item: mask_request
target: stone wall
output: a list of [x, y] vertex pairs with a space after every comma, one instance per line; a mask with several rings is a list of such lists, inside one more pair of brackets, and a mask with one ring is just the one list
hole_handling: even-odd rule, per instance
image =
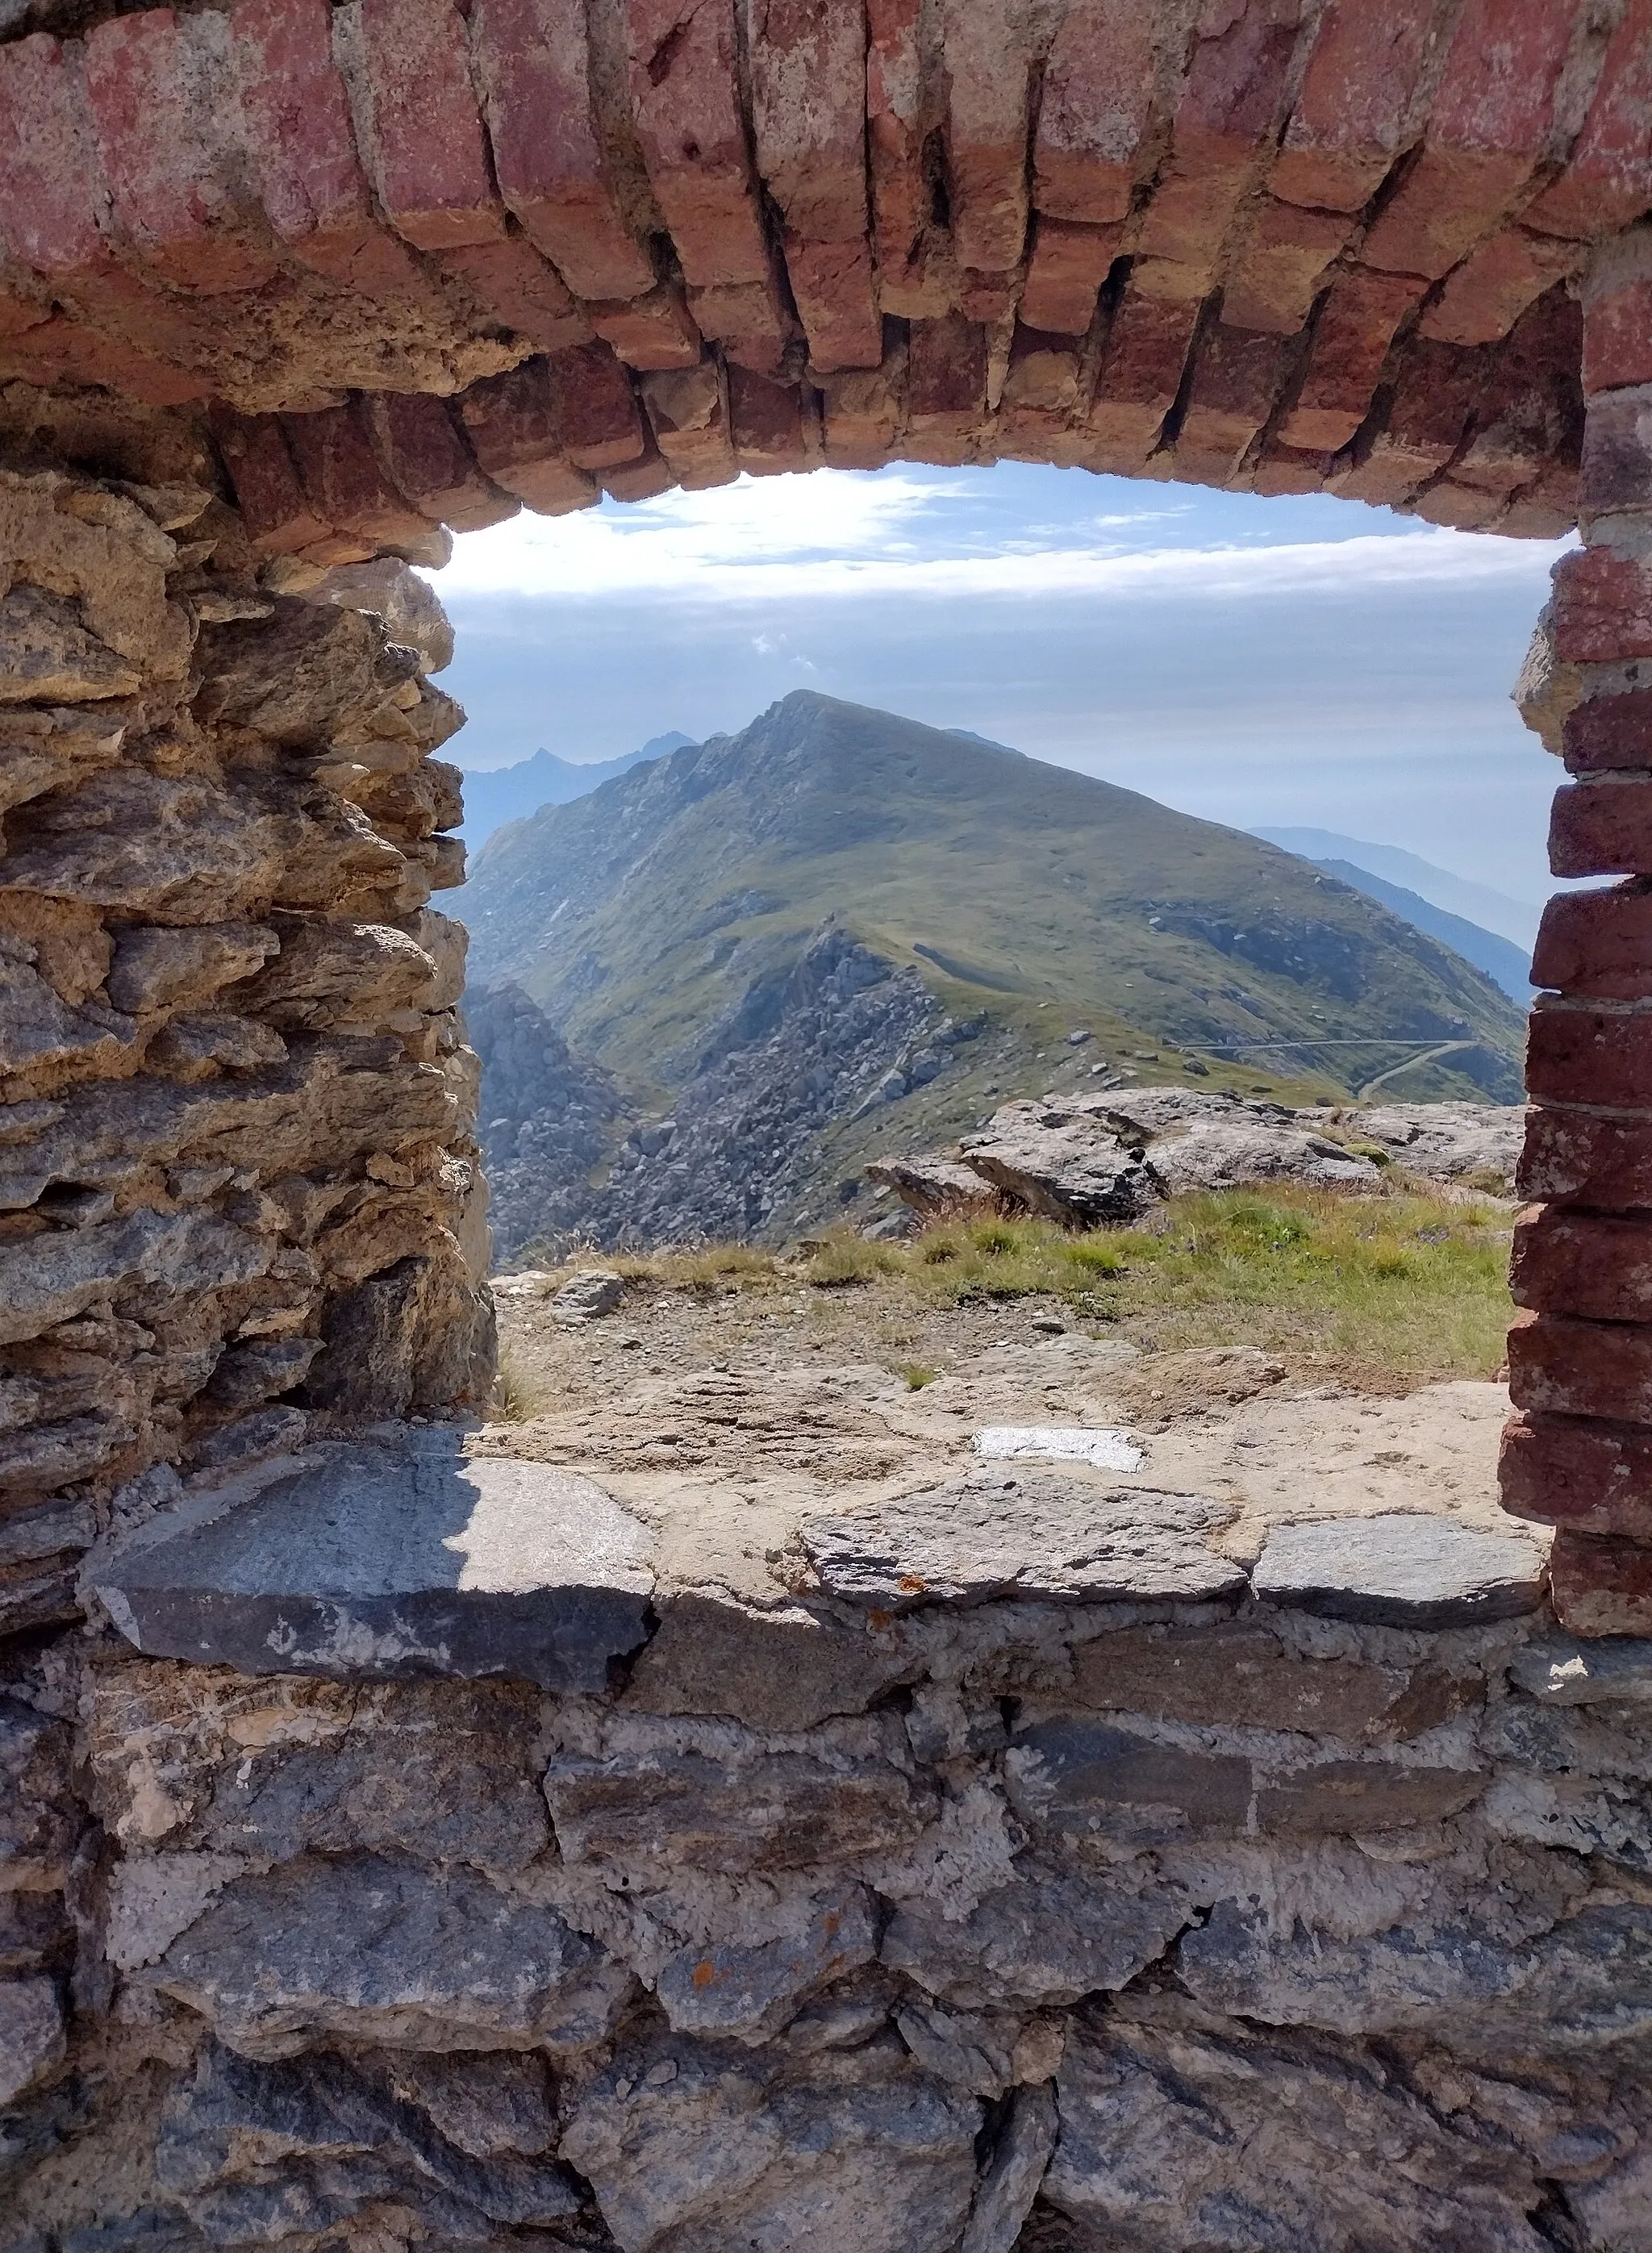
[[289, 566], [282, 594], [262, 585], [240, 519], [215, 489], [212, 454], [186, 428], [171, 434], [169, 481], [96, 475], [24, 449], [0, 478], [0, 1636], [73, 1617], [76, 1559], [115, 1511], [153, 1507], [181, 1467], [240, 1461], [377, 1416], [437, 1411], [477, 1397], [489, 1372], [484, 1205], [472, 1133], [477, 1068], [454, 1012], [463, 979], [464, 931], [426, 903], [462, 875], [457, 771], [430, 757], [464, 716], [422, 674], [451, 648], [429, 593], [394, 556], [352, 572]]
[[[1222, 1594], [1199, 1601], [989, 1599], [950, 1510], [925, 1537], [950, 1558], [926, 1592], [861, 1523], [807, 1526], [771, 1604], [657, 1584], [654, 1609], [579, 1691], [499, 1679], [407, 1678], [384, 1638], [290, 1673], [254, 1644], [240, 1671], [138, 1654], [112, 1634], [10, 1657], [0, 1709], [0, 2245], [8, 2253], [207, 2253], [227, 2248], [715, 2253], [805, 2246], [846, 2253], [1207, 2253], [1631, 2252], [1651, 2243], [1652, 1644], [1580, 1644], [1554, 1629], [1530, 1564], [1501, 1580], [1477, 1559], [1525, 1545], [1408, 1517], [1399, 1524], [1471, 1552], [1469, 1573], [1433, 1587], [1426, 1563], [1365, 1583], [1359, 1538], [1269, 1593], [1220, 1559], [1136, 1544], [1121, 1576], [1146, 1587], [1168, 1562]], [[608, 1556], [543, 1592], [566, 1667], [597, 1582], [644, 1593], [610, 1514]], [[603, 1499], [568, 1475], [520, 1465], [538, 1519], [589, 1527]], [[477, 1600], [471, 1632], [514, 1633], [504, 1594]], [[239, 1601], [209, 1613], [207, 1636], [233, 1635]], [[1059, 1569], [1098, 1586], [1100, 1551]]]

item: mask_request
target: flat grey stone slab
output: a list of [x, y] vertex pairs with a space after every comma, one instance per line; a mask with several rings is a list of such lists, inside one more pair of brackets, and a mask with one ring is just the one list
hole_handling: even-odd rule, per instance
[[651, 1533], [592, 1482], [567, 1469], [512, 1459], [471, 1457], [456, 1443], [410, 1446], [326, 1445], [272, 1462], [149, 1523], [95, 1565], [91, 1580], [120, 1630], [142, 1651], [255, 1673], [288, 1672], [350, 1678], [505, 1675], [567, 1692], [603, 1689], [610, 1660], [642, 1644], [652, 1583]]
[[1484, 1532], [1443, 1518], [1395, 1512], [1276, 1526], [1251, 1578], [1258, 1597], [1325, 1617], [1404, 1628], [1438, 1629], [1510, 1618], [1534, 1610], [1543, 1599], [1544, 1568], [1542, 1553], [1521, 1538]]
[[1587, 1640], [1557, 1632], [1524, 1646], [1509, 1663], [1509, 1676], [1520, 1687], [1546, 1704], [1652, 1703], [1652, 1638], [1614, 1637]]
[[819, 1517], [805, 1523], [801, 1535], [826, 1588], [833, 1594], [894, 1613], [926, 1602], [974, 1604], [1001, 1597], [1062, 1601], [1124, 1599], [1206, 1601], [1237, 1592], [1246, 1584], [1242, 1568], [1210, 1550], [1204, 1537], [1230, 1520], [1231, 1510], [1204, 1496], [1137, 1488], [1109, 1489], [1079, 1476], [1031, 1470], [1014, 1475], [984, 1472], [896, 1498], [862, 1517]]

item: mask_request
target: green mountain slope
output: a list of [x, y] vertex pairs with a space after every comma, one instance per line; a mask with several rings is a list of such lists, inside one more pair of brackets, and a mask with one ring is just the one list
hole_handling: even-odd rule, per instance
[[[480, 855], [463, 900], [476, 982], [519, 981], [579, 1051], [597, 1057], [646, 1103], [693, 1078], [713, 1050], [758, 1037], [771, 999], [815, 930], [829, 918], [900, 969], [916, 970], [950, 1009], [984, 1012], [995, 1037], [977, 1050], [1006, 1092], [1031, 1092], [1070, 1025], [1094, 1031], [1093, 1055], [1161, 1043], [1209, 1055], [1212, 1085], [1283, 1078], [1329, 1093], [1354, 1092], [1382, 1071], [1386, 1099], [1517, 1099], [1523, 1018], [1507, 997], [1462, 959], [1349, 886], [1256, 838], [1175, 813], [1140, 794], [892, 715], [799, 691], [735, 735], [684, 749], [501, 833]], [[1408, 1068], [1403, 1041], [1470, 1043]], [[954, 1080], [958, 1103], [993, 1090], [976, 1070]], [[1153, 1057], [1154, 1079], [1184, 1068], [1175, 1054]]]

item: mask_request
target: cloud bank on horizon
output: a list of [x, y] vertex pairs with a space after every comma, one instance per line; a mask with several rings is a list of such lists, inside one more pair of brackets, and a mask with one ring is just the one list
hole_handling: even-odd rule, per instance
[[1546, 889], [1541, 840], [1554, 770], [1508, 702], [1510, 685], [1562, 546], [1457, 533], [1326, 497], [1272, 500], [1007, 463], [980, 471], [904, 467], [774, 478], [548, 520], [525, 515], [463, 540], [435, 585], [460, 629], [460, 655], [444, 681], [472, 715], [455, 752], [472, 769], [514, 763], [542, 744], [566, 758], [606, 759], [673, 727], [697, 736], [737, 727], [799, 685], [983, 734], [1236, 826], [1309, 823], [1406, 846], [1527, 896]]

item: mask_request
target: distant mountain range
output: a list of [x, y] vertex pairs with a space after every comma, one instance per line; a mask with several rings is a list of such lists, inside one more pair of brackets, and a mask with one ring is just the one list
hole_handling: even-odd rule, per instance
[[[740, 732], [678, 749], [498, 833], [476, 860], [464, 903], [474, 985], [519, 995], [473, 1014], [510, 1024], [510, 1053], [531, 1045], [535, 1019], [560, 1043], [555, 1091], [533, 1102], [488, 1051], [483, 1118], [503, 1233], [519, 1245], [540, 1228], [615, 1242], [703, 1234], [782, 1236], [857, 1205], [868, 1157], [950, 1140], [1005, 1095], [1043, 1092], [1110, 1073], [1339, 1098], [1383, 1074], [1386, 1097], [1517, 1100], [1523, 1015], [1485, 973], [1352, 884], [1275, 847], [1082, 774], [884, 713], [798, 691]], [[608, 1136], [609, 1161], [590, 1162], [592, 1121]]]
[[1415, 892], [1379, 877], [1346, 860], [1321, 859], [1313, 864], [1358, 889], [1453, 949], [1482, 971], [1522, 1007], [1528, 1006], [1534, 989], [1530, 982], [1530, 955], [1521, 947], [1463, 917], [1444, 910]]
[[1542, 910], [1540, 905], [1516, 899], [1443, 869], [1409, 851], [1314, 827], [1255, 827], [1249, 834], [1315, 862], [1346, 861], [1365, 873], [1405, 889], [1433, 907], [1500, 937], [1522, 950], [1528, 966]]
[[652, 738], [639, 750], [603, 762], [571, 762], [540, 748], [528, 759], [501, 769], [466, 771], [464, 788], [465, 820], [461, 833], [473, 853], [505, 823], [529, 817], [544, 806], [568, 803], [641, 764], [658, 758], [691, 743], [692, 738], [676, 730]]

